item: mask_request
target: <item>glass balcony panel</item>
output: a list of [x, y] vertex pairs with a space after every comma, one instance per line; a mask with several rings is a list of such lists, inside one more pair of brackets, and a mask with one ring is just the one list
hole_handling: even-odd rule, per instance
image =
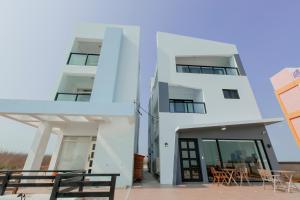
[[175, 111], [175, 112], [179, 112], [184, 113], [186, 112], [186, 108], [185, 103], [181, 102], [176, 102], [174, 103]]
[[235, 68], [226, 68], [227, 75], [238, 75], [238, 70]]
[[193, 113], [194, 111], [194, 103], [190, 102], [191, 103], [186, 103], [187, 107], [187, 112], [189, 113]]
[[76, 101], [76, 94], [58, 94], [56, 100], [57, 101]]
[[99, 55], [88, 55], [88, 56], [87, 60], [86, 65], [91, 66], [97, 66], [98, 65]]
[[222, 75], [226, 74], [225, 69], [223, 68], [214, 68], [214, 73], [217, 74], [221, 74]]
[[197, 66], [189, 66], [190, 72], [193, 73], [201, 73], [201, 68]]
[[189, 72], [189, 67], [187, 66], [177, 65], [177, 72], [185, 73], [189, 73], [190, 71]]
[[86, 102], [88, 102], [90, 100], [90, 96], [92, 95], [89, 94], [79, 94], [77, 98], [77, 101]]
[[202, 73], [205, 74], [214, 74], [213, 68], [211, 67], [202, 67]]
[[73, 52], [70, 56], [70, 58], [68, 64], [71, 65], [85, 65], [86, 61], [87, 55], [79, 54], [73, 54]]
[[205, 104], [203, 103], [194, 103], [194, 112], [197, 113], [205, 114], [206, 113]]

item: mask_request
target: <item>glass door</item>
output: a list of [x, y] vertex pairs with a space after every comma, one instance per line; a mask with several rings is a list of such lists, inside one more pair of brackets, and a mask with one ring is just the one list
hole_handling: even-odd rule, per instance
[[179, 147], [180, 159], [181, 171], [182, 181], [185, 182], [197, 182], [202, 181], [202, 177], [200, 163], [199, 156], [198, 143], [197, 139], [185, 138], [180, 138], [179, 141]]

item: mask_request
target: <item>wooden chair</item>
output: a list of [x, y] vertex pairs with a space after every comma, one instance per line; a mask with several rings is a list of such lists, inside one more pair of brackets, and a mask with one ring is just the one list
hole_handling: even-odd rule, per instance
[[217, 171], [214, 167], [210, 167], [210, 170], [213, 177], [213, 183], [215, 183], [217, 181], [218, 186], [219, 185], [220, 181], [222, 185], [223, 183], [228, 181], [229, 177], [227, 176], [225, 172], [221, 171]]
[[270, 170], [262, 169], [258, 169], [258, 171], [260, 175], [263, 182], [263, 186], [265, 190], [265, 182], [273, 183], [272, 184], [273, 188], [274, 192], [275, 192], [277, 188], [285, 188], [286, 182], [279, 176], [281, 175], [273, 175]]
[[249, 172], [247, 167], [239, 167], [238, 166], [237, 171], [235, 175], [236, 178], [240, 180], [240, 185], [242, 185], [243, 181], [243, 179], [244, 181], [245, 179], [250, 186], [249, 176]]

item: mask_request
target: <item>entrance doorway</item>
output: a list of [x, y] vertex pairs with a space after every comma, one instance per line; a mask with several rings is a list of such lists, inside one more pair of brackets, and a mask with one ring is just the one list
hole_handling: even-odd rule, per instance
[[180, 157], [181, 173], [182, 181], [185, 182], [198, 182], [202, 181], [202, 176], [200, 163], [199, 154], [198, 144], [198, 140], [193, 138], [180, 138], [179, 141], [179, 151]]

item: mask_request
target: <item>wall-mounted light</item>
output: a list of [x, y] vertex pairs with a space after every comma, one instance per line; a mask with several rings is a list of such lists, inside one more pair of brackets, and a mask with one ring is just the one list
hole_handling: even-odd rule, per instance
[[262, 135], [265, 135], [267, 133], [264, 129], [262, 132]]
[[271, 144], [267, 144], [267, 147], [270, 148], [272, 147]]
[[226, 131], [227, 128], [225, 127], [221, 127], [221, 131]]
[[164, 143], [165, 147], [168, 147], [168, 143], [166, 142]]

